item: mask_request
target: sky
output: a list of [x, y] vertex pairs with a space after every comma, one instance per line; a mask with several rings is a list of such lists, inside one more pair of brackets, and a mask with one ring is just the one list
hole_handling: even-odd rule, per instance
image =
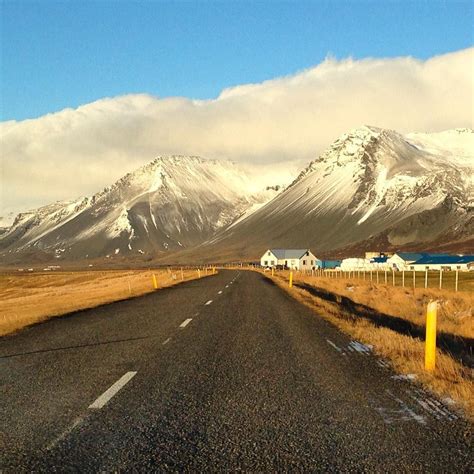
[[287, 181], [342, 133], [365, 124], [394, 129], [402, 133], [414, 131], [433, 132], [459, 127], [473, 127], [474, 42], [472, 34], [473, 2], [368, 2], [364, 1], [300, 2], [111, 2], [37, 2], [0, 0], [1, 20], [0, 222], [5, 215], [57, 201], [92, 194], [160, 154], [189, 154], [236, 161], [269, 185]]
[[49, 1], [1, 0], [2, 17], [1, 42], [1, 81], [2, 97], [1, 120], [33, 118], [69, 107], [76, 107], [101, 98], [133, 93], [146, 93], [159, 97], [179, 96], [198, 99], [216, 98], [222, 89], [241, 84], [258, 82], [294, 73], [316, 65], [329, 55], [339, 58], [352, 58], [411, 56], [422, 59], [472, 46], [473, 3], [469, 1], [340, 1], [301, 1], [283, 2], [225, 1], [163, 2], [141, 1]]

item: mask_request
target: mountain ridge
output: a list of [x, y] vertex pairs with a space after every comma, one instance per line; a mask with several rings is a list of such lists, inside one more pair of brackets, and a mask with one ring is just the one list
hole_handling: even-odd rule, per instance
[[329, 254], [362, 247], [363, 243], [384, 242], [386, 249], [423, 246], [436, 242], [440, 245], [468, 242], [474, 231], [474, 132], [470, 129], [457, 129], [436, 133], [414, 133], [403, 135], [395, 131], [372, 126], [362, 126], [341, 135], [322, 153], [308, 164], [286, 188], [268, 186], [263, 191], [232, 162], [179, 155], [158, 157], [90, 197], [51, 204], [17, 216], [14, 225], [0, 236], [0, 257], [23, 252], [30, 254], [36, 249], [59, 259], [128, 256], [140, 254], [149, 258], [198, 260], [222, 257], [256, 258], [262, 248], [293, 246], [312, 247], [317, 253]]

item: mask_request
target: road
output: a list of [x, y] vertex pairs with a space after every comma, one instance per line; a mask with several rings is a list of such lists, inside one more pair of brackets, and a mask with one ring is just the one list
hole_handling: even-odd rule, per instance
[[269, 471], [407, 471], [462, 472], [472, 470], [472, 425], [409, 380], [400, 379], [365, 346], [354, 341], [296, 301], [263, 276], [253, 272], [221, 271], [218, 275], [185, 283], [131, 300], [116, 303], [54, 319], [0, 340], [2, 433], [0, 468], [7, 472], [32, 471], [108, 471], [131, 470], [213, 471], [232, 470]]

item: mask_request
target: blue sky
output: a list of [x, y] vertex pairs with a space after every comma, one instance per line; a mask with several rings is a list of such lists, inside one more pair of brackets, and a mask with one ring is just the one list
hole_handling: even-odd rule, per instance
[[100, 98], [132, 93], [148, 93], [159, 97], [182, 96], [193, 98], [214, 98], [226, 87], [284, 76], [318, 64], [329, 54], [339, 58], [389, 57], [409, 55], [422, 59], [472, 46], [473, 5], [467, 1], [400, 1], [394, 2], [374, 1], [250, 2], [222, 2], [80, 1], [2, 1], [1, 5], [1, 120], [33, 118], [68, 107], [76, 107]]

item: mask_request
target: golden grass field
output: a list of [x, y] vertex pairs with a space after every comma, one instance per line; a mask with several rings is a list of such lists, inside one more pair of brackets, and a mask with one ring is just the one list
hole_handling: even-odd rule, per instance
[[[453, 357], [438, 348], [436, 355], [436, 368], [433, 374], [424, 371], [424, 341], [385, 327], [379, 327], [364, 318], [354, 317], [342, 303], [342, 296], [385, 315], [392, 316], [411, 322], [424, 328], [426, 307], [430, 300], [438, 300], [438, 332], [468, 338], [474, 338], [474, 293], [470, 291], [455, 291], [444, 290], [403, 288], [356, 279], [340, 279], [324, 277], [314, 277], [294, 272], [294, 286], [290, 289], [288, 285], [289, 271], [279, 271], [272, 277], [269, 271], [264, 274], [286, 291], [352, 337], [366, 344], [372, 345], [375, 353], [391, 363], [394, 369], [401, 374], [416, 374], [417, 380], [442, 398], [448, 397], [456, 402], [470, 418], [474, 420], [474, 386], [472, 370], [459, 362]], [[334, 301], [319, 297], [300, 287], [306, 285], [332, 293], [336, 296]]]
[[[145, 294], [155, 291], [151, 274], [155, 274], [159, 288], [171, 286], [182, 282], [200, 277], [196, 269], [175, 270], [161, 269], [160, 270], [96, 271], [52, 272], [12, 274], [0, 274], [0, 336], [16, 331], [24, 327], [59, 315]], [[212, 270], [201, 270], [201, 277], [212, 274]]]

